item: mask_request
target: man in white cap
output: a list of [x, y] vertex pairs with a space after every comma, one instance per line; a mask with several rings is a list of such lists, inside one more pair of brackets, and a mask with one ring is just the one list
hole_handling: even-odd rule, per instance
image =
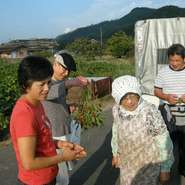
[[[88, 82], [86, 78], [81, 76], [79, 76], [73, 79], [67, 79], [71, 71], [76, 71], [76, 66], [75, 62], [73, 58], [69, 53], [65, 51], [62, 51], [54, 55], [54, 59], [53, 68], [54, 72], [52, 77], [51, 86], [48, 96], [46, 101], [43, 102], [44, 108], [47, 115], [51, 123], [52, 127], [52, 135], [55, 139], [59, 139], [64, 136], [69, 134], [70, 132], [70, 125], [71, 119], [70, 115], [69, 108], [66, 102], [67, 89], [68, 89], [74, 86], [86, 86]], [[67, 168], [66, 163], [61, 163], [59, 166], [59, 172], [57, 178], [57, 184], [55, 185], [68, 185], [69, 183], [69, 177]]]

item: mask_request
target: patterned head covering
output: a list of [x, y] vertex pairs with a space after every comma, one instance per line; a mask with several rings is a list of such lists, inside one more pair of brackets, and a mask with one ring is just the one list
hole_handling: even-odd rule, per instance
[[115, 100], [115, 101], [119, 106], [121, 98], [128, 93], [135, 93], [139, 95], [140, 96], [141, 96], [141, 92], [140, 85], [137, 79], [136, 78], [136, 77], [128, 75], [124, 75], [126, 76], [122, 76], [115, 79], [112, 84], [112, 95]]

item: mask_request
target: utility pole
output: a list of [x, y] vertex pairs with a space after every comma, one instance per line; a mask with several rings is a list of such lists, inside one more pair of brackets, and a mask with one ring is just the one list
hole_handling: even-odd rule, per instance
[[102, 27], [100, 25], [100, 45], [102, 50], [103, 44], [103, 38], [102, 31]]

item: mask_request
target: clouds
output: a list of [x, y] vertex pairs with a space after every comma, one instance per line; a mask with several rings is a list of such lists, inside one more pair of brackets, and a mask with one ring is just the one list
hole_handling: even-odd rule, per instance
[[64, 31], [65, 35], [66, 34], [72, 31], [72, 29], [70, 28], [65, 28]]

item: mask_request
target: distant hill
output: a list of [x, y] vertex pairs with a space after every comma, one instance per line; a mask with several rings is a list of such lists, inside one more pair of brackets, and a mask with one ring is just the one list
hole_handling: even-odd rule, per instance
[[79, 28], [71, 32], [57, 36], [56, 40], [61, 46], [71, 42], [78, 38], [82, 38], [83, 37], [93, 39], [100, 40], [100, 29], [102, 30], [103, 40], [104, 41], [106, 40], [116, 32], [120, 31], [124, 31], [127, 34], [133, 36], [134, 34], [134, 27], [135, 23], [139, 20], [151, 19], [158, 18], [166, 18], [181, 17], [185, 17], [185, 8], [180, 8], [176, 6], [165, 6], [158, 9], [147, 8], [141, 7], [143, 8], [134, 8], [131, 12], [119, 19], [114, 20], [110, 21], [105, 21], [98, 24], [92, 25], [85, 27]]

